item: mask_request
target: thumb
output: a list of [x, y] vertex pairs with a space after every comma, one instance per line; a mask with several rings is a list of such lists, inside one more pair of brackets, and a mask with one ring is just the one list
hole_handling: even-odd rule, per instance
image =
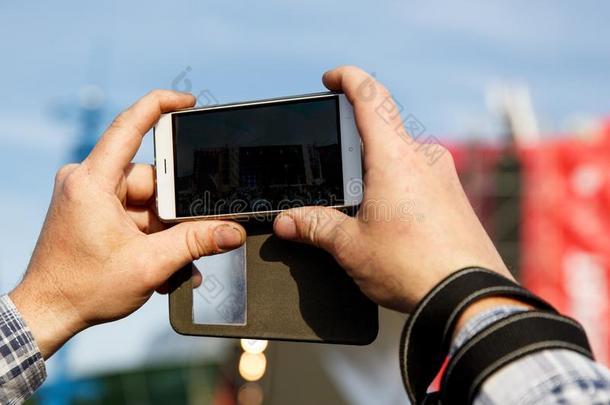
[[154, 265], [153, 284], [157, 287], [164, 283], [172, 274], [187, 264], [204, 256], [220, 253], [234, 249], [240, 246], [246, 241], [246, 231], [237, 223], [226, 221], [207, 221], [186, 222], [178, 224], [166, 230], [152, 234], [146, 236], [146, 251]]
[[327, 207], [303, 207], [285, 211], [277, 217], [274, 223], [274, 231], [278, 237], [312, 244], [325, 250], [335, 257], [342, 266], [349, 266], [349, 258], [354, 256], [350, 253], [355, 249], [354, 242], [358, 229], [357, 220], [335, 209]]

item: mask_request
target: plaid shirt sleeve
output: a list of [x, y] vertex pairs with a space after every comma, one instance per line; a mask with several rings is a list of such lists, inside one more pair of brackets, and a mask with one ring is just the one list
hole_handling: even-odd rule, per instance
[[[519, 404], [610, 404], [610, 371], [601, 365], [576, 352], [560, 349], [553, 349], [538, 352], [524, 357], [505, 366], [490, 376], [484, 383], [474, 401], [474, 405]], [[453, 341], [450, 356], [471, 338], [488, 325], [513, 313], [525, 311], [523, 307], [511, 306], [500, 306], [481, 313], [468, 322]]]
[[31, 333], [8, 295], [1, 295], [0, 300], [0, 404], [21, 404], [30, 397], [46, 378], [46, 371], [44, 361], [36, 343]]

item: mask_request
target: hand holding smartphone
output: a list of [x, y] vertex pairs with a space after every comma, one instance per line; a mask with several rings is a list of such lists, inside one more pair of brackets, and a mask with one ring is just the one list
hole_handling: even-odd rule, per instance
[[[342, 208], [357, 206], [362, 199], [361, 143], [350, 104], [343, 94], [324, 93], [179, 111], [163, 115], [155, 128], [155, 145], [158, 213], [162, 220], [172, 222], [197, 218], [270, 219], [284, 209], [315, 205]], [[193, 269], [187, 267], [171, 281], [170, 308], [170, 323], [178, 333], [193, 335], [274, 339], [350, 344], [368, 344], [377, 335], [377, 307], [362, 294], [351, 279], [327, 252], [310, 246], [282, 241], [274, 236], [270, 224], [260, 228], [250, 225], [245, 248], [222, 257], [209, 257], [195, 263], [205, 280], [200, 287], [194, 290], [190, 278]], [[268, 291], [282, 291], [270, 295]]]
[[314, 94], [188, 109], [162, 115], [154, 129], [157, 199], [157, 212], [162, 221], [171, 222], [199, 218], [249, 218], [256, 215], [275, 215], [283, 210], [300, 206], [317, 205], [341, 208], [358, 206], [362, 200], [361, 140], [355, 124], [352, 106], [343, 94], [321, 93]]

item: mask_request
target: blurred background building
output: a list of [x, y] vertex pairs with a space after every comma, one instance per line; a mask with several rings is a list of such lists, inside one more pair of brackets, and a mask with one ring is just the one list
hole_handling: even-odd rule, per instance
[[[592, 1], [462, 1], [439, 3], [420, 1], [283, 2], [278, 0], [255, 2], [176, 1], [169, 3], [113, 0], [95, 3], [60, 0], [50, 3], [0, 0], [0, 86], [3, 96], [0, 100], [0, 210], [0, 288], [9, 292], [25, 270], [49, 202], [55, 172], [62, 163], [81, 160], [114, 115], [154, 87], [191, 91], [201, 105], [321, 91], [320, 73], [338, 64], [358, 64], [389, 86], [404, 115], [414, 117], [421, 126], [422, 140], [432, 136], [451, 149], [470, 200], [514, 272], [528, 285], [585, 324], [598, 357], [609, 364], [608, 298], [610, 267], [610, 126], [605, 118], [610, 110], [610, 26], [606, 22], [610, 4]], [[405, 402], [397, 361], [398, 336], [406, 316], [381, 309], [379, 339], [368, 348], [273, 342], [269, 343], [185, 337], [174, 334], [168, 322], [167, 297], [154, 296], [146, 306], [126, 319], [83, 332], [48, 362], [49, 379], [32, 403], [49, 404], [154, 403], [217, 404], [397, 404]], [[152, 163], [152, 144], [148, 136], [136, 160]]]

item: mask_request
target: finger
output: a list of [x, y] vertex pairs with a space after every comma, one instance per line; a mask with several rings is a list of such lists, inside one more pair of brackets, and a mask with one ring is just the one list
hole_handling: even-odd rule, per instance
[[[323, 77], [323, 81], [327, 89], [344, 92], [354, 109], [356, 123], [364, 145], [365, 151], [370, 153], [388, 150], [399, 140], [399, 136], [391, 136], [396, 134], [404, 136], [401, 114], [401, 109], [393, 99], [390, 93], [385, 87], [369, 74], [357, 67], [351, 66], [342, 66], [325, 73]], [[382, 136], [389, 133], [390, 136]]]
[[335, 209], [326, 207], [303, 207], [285, 211], [277, 217], [274, 223], [274, 232], [280, 238], [308, 243], [321, 248], [332, 254], [343, 267], [350, 265], [350, 258], [355, 247], [354, 241], [357, 236], [358, 228], [356, 220]]
[[195, 104], [195, 97], [189, 94], [165, 90], [155, 90], [145, 96], [119, 115], [105, 132], [83, 163], [88, 166], [92, 174], [113, 182], [118, 181], [124, 170], [135, 155], [140, 146], [143, 136], [158, 120], [162, 113], [184, 108], [191, 107]]
[[213, 221], [198, 221], [181, 223], [163, 231], [149, 235], [141, 248], [144, 256], [148, 258], [153, 265], [151, 277], [155, 288], [157, 288], [175, 272], [187, 264], [205, 256], [225, 252], [241, 246], [245, 242], [246, 232], [239, 224], [227, 221]]
[[192, 283], [193, 289], [199, 288], [201, 286], [203, 279], [202, 275], [198, 269], [194, 266], [193, 265], [192, 274]]
[[127, 169], [125, 170], [127, 189], [126, 200], [128, 205], [147, 205], [155, 194], [155, 187], [154, 168], [148, 164], [133, 163], [128, 165]]
[[155, 233], [166, 229], [167, 225], [160, 221], [155, 212], [150, 207], [140, 206], [128, 206], [125, 209], [128, 215], [141, 232], [148, 234]]
[[[192, 266], [192, 278], [191, 278], [193, 290], [201, 286], [202, 282], [202, 275], [199, 271], [195, 266]], [[170, 291], [170, 287], [169, 282], [164, 282], [160, 287], [156, 289], [156, 292], [160, 294], [168, 294]]]

